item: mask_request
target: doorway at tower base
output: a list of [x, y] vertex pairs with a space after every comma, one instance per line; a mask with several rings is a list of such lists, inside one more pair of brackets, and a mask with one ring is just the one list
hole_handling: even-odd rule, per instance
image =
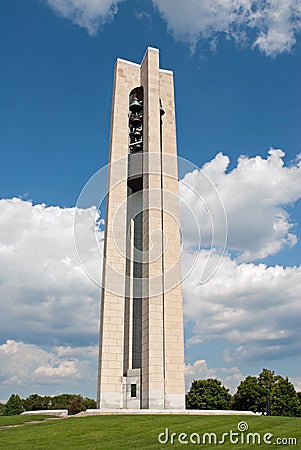
[[123, 378], [123, 407], [126, 409], [140, 409], [141, 405], [140, 399], [141, 395], [141, 385], [140, 381], [141, 377], [141, 369], [127, 369], [127, 376]]

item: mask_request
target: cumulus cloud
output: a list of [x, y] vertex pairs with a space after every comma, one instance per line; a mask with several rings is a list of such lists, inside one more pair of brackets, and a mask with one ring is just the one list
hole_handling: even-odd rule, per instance
[[[300, 354], [300, 338], [299, 325], [301, 314], [300, 298], [301, 294], [301, 267], [289, 267], [285, 268], [281, 266], [268, 267], [264, 264], [239, 263], [228, 256], [224, 257], [221, 264], [214, 277], [206, 284], [200, 286], [199, 277], [203, 262], [207, 258], [206, 251], [203, 251], [194, 269], [183, 285], [185, 318], [194, 324], [193, 335], [187, 344], [196, 345], [202, 342], [210, 342], [217, 341], [224, 342], [228, 349], [224, 355], [227, 362], [257, 362], [280, 359]], [[192, 256], [185, 253], [184, 260], [188, 258]]]
[[49, 5], [53, 10], [57, 14], [68, 19], [72, 20], [73, 23], [87, 30], [90, 35], [96, 34], [100, 25], [113, 19], [118, 10], [118, 4], [124, 0], [46, 0]]
[[77, 357], [75, 358], [82, 357], [93, 358], [98, 356], [98, 346], [75, 347], [67, 346], [55, 346], [53, 349], [55, 353], [58, 357]]
[[[291, 51], [296, 43], [296, 37], [301, 28], [301, 0], [185, 0], [152, 0], [153, 5], [167, 23], [168, 28], [173, 34], [176, 39], [189, 42], [193, 49], [201, 39], [209, 40], [211, 47], [215, 48], [221, 35], [240, 43], [250, 44], [269, 56], [274, 56], [278, 54]], [[45, 0], [51, 9], [57, 14], [70, 20], [75, 24], [87, 30], [90, 35], [96, 34], [101, 24], [111, 21], [118, 11], [118, 4], [125, 0]], [[147, 17], [148, 13], [143, 12], [136, 12], [136, 18]]]
[[[0, 334], [0, 343], [8, 338], [27, 341], [33, 343], [45, 343], [52, 345], [60, 345], [68, 343], [74, 345], [87, 345], [95, 342], [98, 331], [100, 300], [99, 288], [89, 279], [80, 264], [75, 249], [73, 238], [73, 223], [75, 208], [46, 207], [45, 205], [33, 205], [30, 201], [15, 199], [0, 199], [0, 295], [1, 299], [0, 312], [1, 321]], [[95, 207], [80, 211], [78, 218], [81, 226], [79, 230], [85, 238], [85, 255], [80, 255], [89, 261], [90, 269], [101, 274], [101, 260], [95, 237], [95, 222], [98, 217]], [[102, 241], [102, 233], [97, 236]]]
[[[227, 155], [219, 154], [211, 161], [205, 164], [200, 171], [196, 170], [185, 175], [180, 185], [179, 194], [197, 218], [201, 228], [202, 246], [209, 246], [212, 238], [213, 232], [218, 245], [219, 236], [223, 236], [225, 224], [220, 215], [216, 213], [216, 189], [222, 201], [227, 218], [228, 235], [227, 246], [228, 250], [238, 252], [240, 261], [250, 261], [264, 258], [277, 253], [286, 246], [290, 247], [296, 244], [298, 238], [294, 232], [294, 225], [287, 210], [287, 206], [292, 206], [301, 196], [301, 164], [300, 155], [291, 166], [287, 167], [283, 163], [284, 151], [277, 149], [270, 149], [267, 158], [259, 156], [252, 158], [241, 156], [236, 167], [232, 171], [227, 172], [230, 161]], [[191, 221], [186, 220], [187, 214], [181, 214], [181, 224], [186, 242], [186, 246], [191, 245], [198, 239], [197, 230], [191, 228]], [[211, 180], [212, 184], [207, 183], [207, 177]], [[221, 241], [220, 246], [225, 242]]]
[[[90, 380], [94, 377], [91, 374], [89, 357], [94, 354], [95, 350], [91, 353], [91, 347], [81, 348], [78, 354], [76, 347], [71, 353], [72, 357], [63, 354], [54, 349], [47, 351], [36, 345], [28, 344], [20, 341], [8, 340], [0, 346], [0, 377], [2, 386], [7, 387], [25, 386], [34, 388], [43, 385], [58, 385], [63, 387], [66, 384], [71, 384], [81, 379]], [[86, 356], [82, 353], [86, 350]]]
[[237, 386], [244, 377], [243, 375], [237, 367], [225, 368], [209, 368], [206, 360], [197, 360], [191, 364], [187, 364], [185, 367], [185, 376], [186, 388], [187, 392], [190, 388], [192, 380], [212, 378], [220, 380], [225, 387], [229, 389], [231, 393], [234, 393]]
[[214, 48], [219, 37], [223, 35], [227, 38], [231, 38], [240, 43], [250, 44], [269, 56], [274, 56], [280, 53], [290, 52], [296, 42], [296, 36], [301, 27], [301, 0], [205, 0], [201, 1], [197, 0], [153, 0], [154, 5], [165, 20], [169, 29], [176, 39], [189, 42], [194, 48], [201, 38], [208, 39]]
[[296, 378], [291, 378], [291, 380], [290, 380], [294, 385], [297, 392], [301, 392], [301, 377], [294, 377]]
[[[190, 347], [221, 340], [225, 345], [224, 364], [232, 367], [211, 369], [201, 360], [187, 366], [187, 383], [195, 378], [218, 377], [228, 387], [232, 388], [243, 378], [237, 366], [248, 362], [274, 360], [300, 354], [299, 334], [301, 283], [301, 267], [268, 266], [254, 263], [255, 258], [263, 258], [295, 243], [297, 239], [287, 208], [301, 197], [301, 158], [286, 167], [283, 161], [284, 153], [280, 150], [271, 149], [267, 158], [257, 156], [253, 158], [241, 157], [236, 167], [228, 172], [229, 158], [221, 154], [203, 166], [201, 170], [186, 174], [180, 186], [180, 195], [202, 224], [202, 250], [196, 250], [196, 237], [184, 215], [182, 219], [183, 235], [188, 239], [184, 246], [182, 262], [184, 267], [192, 267], [191, 259], [197, 263], [183, 285], [185, 320], [193, 322], [193, 332], [186, 344]], [[5, 386], [44, 383], [81, 382], [84, 372], [97, 374], [91, 363], [96, 367], [100, 303], [100, 288], [90, 280], [79, 262], [74, 245], [73, 231], [75, 208], [49, 207], [14, 198], [0, 200], [0, 319], [0, 376]], [[207, 245], [210, 240], [212, 231], [204, 203], [214, 209], [217, 189], [222, 200], [228, 217], [229, 233], [228, 251], [214, 277], [206, 284], [200, 285], [200, 275], [208, 259]], [[95, 279], [101, 277], [101, 257], [97, 244], [102, 245], [103, 234], [94, 226], [99, 217], [96, 208], [77, 209], [77, 237], [85, 242], [80, 255]], [[218, 248], [211, 253], [211, 267], [218, 266], [220, 255]], [[223, 235], [218, 229], [221, 223], [217, 214], [214, 218], [215, 236]], [[204, 201], [196, 202], [194, 198], [195, 192], [200, 192]], [[204, 182], [204, 174], [211, 179], [212, 183]]]

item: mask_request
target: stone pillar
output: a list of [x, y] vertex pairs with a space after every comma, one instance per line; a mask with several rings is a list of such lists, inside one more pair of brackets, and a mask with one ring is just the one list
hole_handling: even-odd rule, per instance
[[100, 340], [98, 387], [98, 407], [104, 409], [110, 408], [118, 409], [123, 407], [124, 343], [125, 297], [126, 251], [126, 217], [127, 212], [125, 203], [120, 213], [118, 223], [114, 219], [116, 209], [127, 199], [127, 175], [128, 169], [127, 165], [128, 145], [128, 112], [129, 92], [136, 86], [140, 84], [140, 66], [133, 64], [118, 59], [115, 66], [112, 113], [110, 151], [109, 161], [110, 165], [108, 177], [108, 193], [107, 197], [104, 260], [103, 269]]
[[163, 308], [163, 288], [162, 269], [163, 265], [162, 254], [162, 221], [161, 158], [160, 127], [160, 117], [159, 98], [160, 90], [159, 67], [159, 53], [157, 49], [148, 49], [141, 66], [141, 84], [144, 90], [144, 147], [143, 188], [144, 192], [143, 201], [143, 249], [146, 256], [143, 274], [145, 281], [142, 309], [142, 408], [159, 409], [164, 409], [164, 361]]

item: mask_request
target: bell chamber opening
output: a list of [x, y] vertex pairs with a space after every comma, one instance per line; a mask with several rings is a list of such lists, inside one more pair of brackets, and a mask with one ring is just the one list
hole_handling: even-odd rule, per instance
[[129, 119], [128, 123], [129, 129], [129, 150], [128, 173], [128, 185], [132, 192], [136, 192], [143, 189], [142, 165], [143, 163], [142, 157], [143, 147], [143, 87], [137, 87], [131, 91], [129, 95], [129, 113], [128, 115]]
[[130, 92], [129, 99], [129, 152], [134, 153], [143, 151], [143, 87], [137, 87]]

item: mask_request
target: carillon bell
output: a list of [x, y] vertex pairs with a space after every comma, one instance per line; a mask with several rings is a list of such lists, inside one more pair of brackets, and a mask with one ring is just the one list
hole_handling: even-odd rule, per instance
[[134, 113], [136, 114], [131, 114], [130, 121], [131, 125], [136, 128], [138, 128], [142, 125], [142, 121], [138, 113]]
[[136, 113], [141, 112], [142, 108], [142, 106], [140, 102], [138, 100], [136, 96], [132, 101], [129, 106], [130, 111], [135, 113], [136, 111]]
[[142, 141], [140, 141], [136, 143], [131, 147], [132, 152], [137, 152], [142, 150]]

